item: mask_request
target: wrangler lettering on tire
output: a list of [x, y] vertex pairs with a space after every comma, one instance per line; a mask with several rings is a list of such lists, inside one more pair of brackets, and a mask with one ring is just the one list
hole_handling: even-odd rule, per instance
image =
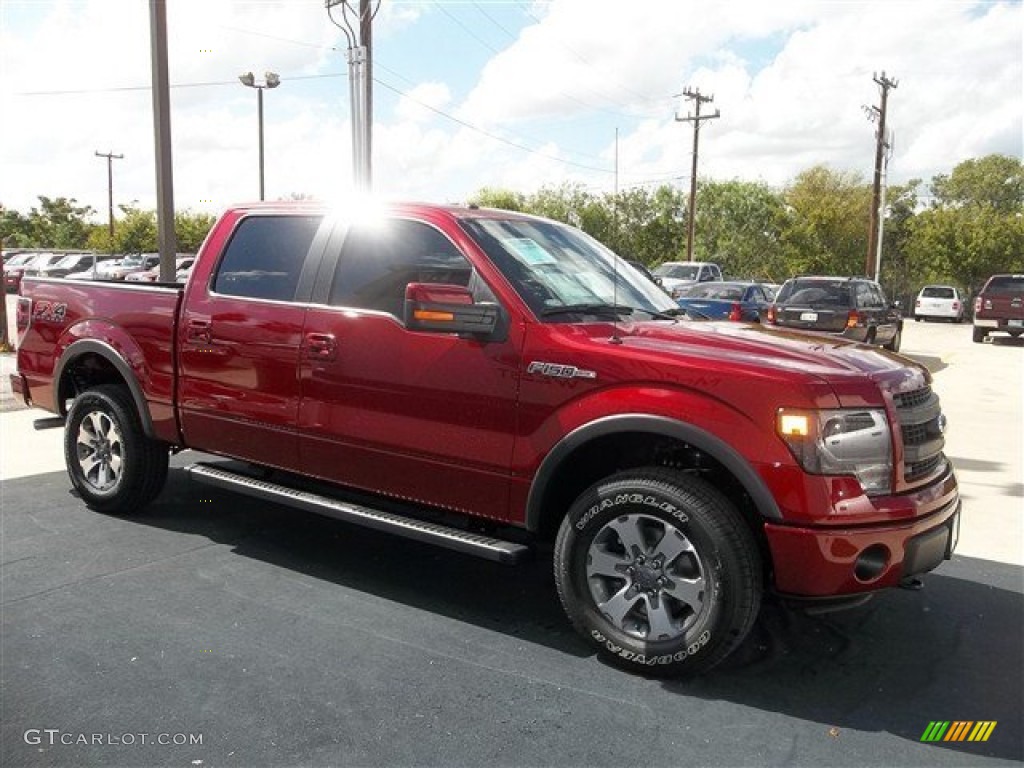
[[750, 529], [729, 500], [706, 481], [683, 473], [653, 467], [622, 472], [595, 484], [578, 498], [563, 521], [557, 538], [554, 560], [556, 584], [564, 608], [575, 628], [612, 662], [629, 669], [665, 675], [704, 671], [722, 660], [744, 640], [757, 616], [762, 589], [762, 571], [758, 550]]

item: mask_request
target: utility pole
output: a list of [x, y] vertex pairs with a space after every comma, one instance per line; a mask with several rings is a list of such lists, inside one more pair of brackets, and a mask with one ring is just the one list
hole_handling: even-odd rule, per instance
[[675, 120], [679, 122], [693, 122], [693, 143], [691, 179], [687, 228], [687, 238], [686, 257], [688, 261], [693, 259], [693, 247], [695, 224], [699, 136], [702, 121], [720, 118], [720, 112], [717, 108], [713, 114], [701, 115], [701, 104], [713, 102], [714, 96], [703, 96], [699, 90], [686, 87], [681, 95], [695, 103], [695, 114], [684, 117], [676, 115]]
[[174, 282], [175, 272], [175, 258], [177, 246], [174, 224], [173, 178], [169, 94], [169, 75], [166, 0], [150, 0], [151, 69], [156, 169], [158, 248], [160, 256], [159, 280], [163, 282]]
[[113, 154], [112, 152], [104, 153], [96, 151], [95, 156], [107, 159], [108, 181], [108, 225], [111, 248], [113, 247], [114, 235], [113, 193], [112, 170], [112, 159], [123, 159], [123, 154]]
[[[324, 0], [330, 20], [344, 32], [348, 42], [347, 54], [349, 69], [350, 93], [350, 107], [352, 126], [352, 156], [354, 184], [358, 190], [368, 192], [372, 187], [372, 127], [373, 119], [372, 96], [372, 22], [380, 6], [380, 0], [359, 0], [358, 12], [353, 6], [353, 0]], [[342, 23], [336, 21], [331, 11], [338, 6], [342, 8]]]
[[888, 78], [883, 70], [881, 75], [873, 74], [873, 80], [880, 87], [881, 95], [880, 106], [867, 108], [869, 118], [873, 123], [877, 118], [878, 126], [876, 133], [876, 151], [868, 246], [865, 267], [865, 275], [870, 278], [873, 274], [880, 259], [881, 246], [880, 225], [882, 214], [882, 200], [881, 193], [883, 170], [888, 147], [886, 133], [887, 98], [889, 89], [898, 87], [898, 81], [894, 78]]

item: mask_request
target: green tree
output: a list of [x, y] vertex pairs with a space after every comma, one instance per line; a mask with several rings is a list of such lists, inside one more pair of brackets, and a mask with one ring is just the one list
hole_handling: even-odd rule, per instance
[[526, 197], [521, 193], [506, 189], [493, 187], [484, 187], [475, 193], [469, 200], [470, 204], [488, 208], [495, 208], [513, 211], [525, 211]]
[[189, 211], [182, 211], [175, 214], [175, 231], [177, 243], [177, 251], [183, 253], [197, 253], [200, 246], [216, 220], [213, 215], [202, 213], [193, 213]]
[[787, 223], [787, 216], [783, 196], [764, 184], [734, 180], [726, 182], [702, 182], [698, 189], [694, 253], [697, 258], [718, 263], [728, 275], [780, 282], [789, 276], [781, 244], [782, 235]]
[[932, 187], [936, 207], [958, 207], [986, 205], [1001, 213], [1020, 213], [1024, 204], [1024, 166], [1020, 160], [1007, 156], [995, 154], [979, 158], [967, 160], [957, 165], [949, 176], [939, 175], [933, 178]]
[[991, 155], [959, 163], [949, 175], [937, 175], [931, 183], [932, 207], [917, 214], [911, 222], [907, 246], [912, 271], [924, 282], [952, 282], [972, 293], [994, 272], [1024, 272], [1024, 167], [1019, 160], [1000, 155]]
[[801, 173], [783, 193], [788, 210], [787, 222], [782, 237], [789, 274], [809, 273], [815, 274], [863, 275], [866, 260], [871, 190], [859, 174], [834, 170], [819, 165]]

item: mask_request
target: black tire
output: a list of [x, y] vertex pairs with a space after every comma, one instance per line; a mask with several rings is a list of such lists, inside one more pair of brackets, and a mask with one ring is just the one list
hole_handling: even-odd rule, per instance
[[869, 328], [865, 335], [865, 339], [863, 343], [867, 345], [874, 345], [876, 340], [876, 328]]
[[972, 338], [974, 343], [982, 343], [987, 335], [987, 331], [985, 329], [974, 326], [973, 329]]
[[889, 351], [898, 352], [901, 344], [902, 330], [902, 326], [897, 326], [895, 333], [891, 340], [883, 346]]
[[128, 515], [138, 512], [161, 492], [167, 478], [169, 453], [166, 445], [145, 436], [133, 400], [124, 389], [113, 385], [104, 385], [85, 391], [74, 400], [67, 415], [64, 438], [65, 460], [71, 482], [86, 505], [95, 510], [111, 514]]
[[705, 671], [721, 661], [745, 639], [758, 614], [763, 587], [762, 564], [753, 533], [729, 500], [712, 486], [698, 478], [661, 468], [630, 469], [596, 483], [575, 501], [561, 525], [554, 552], [555, 581], [563, 607], [576, 630], [611, 662], [628, 670], [657, 675], [677, 675]]

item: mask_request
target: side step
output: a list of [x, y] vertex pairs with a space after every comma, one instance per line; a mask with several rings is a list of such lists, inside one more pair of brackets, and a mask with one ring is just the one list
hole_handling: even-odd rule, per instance
[[291, 488], [197, 462], [184, 468], [190, 478], [206, 484], [298, 508], [374, 529], [437, 545], [505, 564], [515, 564], [530, 553], [530, 548], [525, 545], [468, 532], [436, 523], [405, 517], [388, 512]]

